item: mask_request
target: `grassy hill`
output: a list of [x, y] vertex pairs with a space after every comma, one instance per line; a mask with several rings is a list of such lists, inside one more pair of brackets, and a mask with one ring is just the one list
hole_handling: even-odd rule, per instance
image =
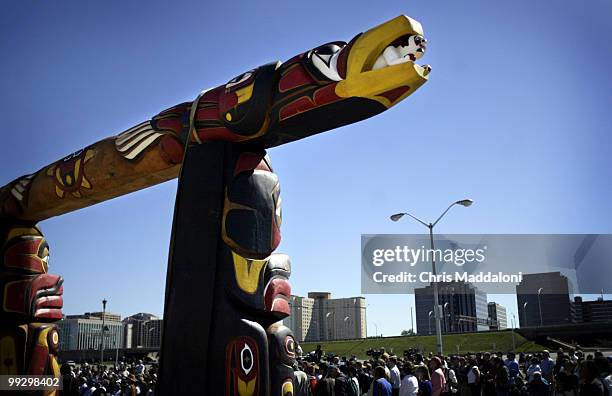
[[[316, 349], [316, 345], [320, 344], [325, 352], [343, 356], [355, 355], [361, 359], [367, 358], [366, 351], [371, 348], [375, 349], [384, 347], [386, 351], [400, 355], [409, 348], [416, 348], [426, 353], [435, 351], [435, 336], [397, 336], [393, 337], [370, 338], [357, 340], [305, 343], [300, 344], [305, 354]], [[512, 331], [508, 331], [473, 333], [466, 333], [447, 335], [443, 335], [443, 343], [445, 354], [487, 351], [513, 351]], [[516, 346], [515, 351], [520, 352], [537, 351], [545, 348], [526, 339], [518, 333], [514, 333]]]

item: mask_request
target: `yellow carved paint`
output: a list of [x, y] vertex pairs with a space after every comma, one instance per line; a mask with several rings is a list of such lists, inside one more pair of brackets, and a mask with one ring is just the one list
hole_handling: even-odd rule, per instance
[[236, 281], [241, 290], [250, 294], [254, 294], [257, 290], [261, 272], [268, 260], [262, 260], [246, 259], [232, 251]]

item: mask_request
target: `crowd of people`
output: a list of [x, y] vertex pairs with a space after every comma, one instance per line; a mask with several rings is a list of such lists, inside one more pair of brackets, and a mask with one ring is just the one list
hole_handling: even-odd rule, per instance
[[[570, 352], [558, 351], [554, 360], [548, 351], [534, 354], [494, 353], [479, 353], [447, 356], [423, 355], [415, 351], [405, 351], [400, 357], [382, 350], [369, 351], [367, 360], [327, 355], [319, 348], [305, 356], [299, 356], [294, 367], [294, 396], [538, 396], [612, 396], [612, 379], [610, 358], [605, 357], [601, 352], [586, 355], [580, 351]], [[66, 363], [62, 365], [63, 389], [59, 395], [78, 396], [120, 396], [153, 395], [157, 379], [156, 365], [146, 365], [140, 360], [133, 362], [120, 362], [114, 367], [83, 364], [78, 366]]]
[[383, 350], [371, 352], [368, 360], [325, 355], [319, 347], [303, 359], [298, 359], [295, 375], [295, 396], [447, 396], [451, 395], [464, 396], [612, 396], [611, 361], [600, 352], [586, 355], [580, 351], [570, 352], [558, 351], [554, 360], [547, 350], [535, 354], [491, 353], [479, 353], [449, 356], [424, 356], [413, 351], [407, 351], [401, 356], [396, 356]]
[[62, 390], [58, 393], [62, 396], [142, 396], [153, 395], [157, 379], [156, 366], [152, 365], [145, 365], [142, 360], [132, 362], [120, 362], [112, 367], [85, 363], [80, 365], [65, 363], [61, 366], [60, 370], [62, 377]]

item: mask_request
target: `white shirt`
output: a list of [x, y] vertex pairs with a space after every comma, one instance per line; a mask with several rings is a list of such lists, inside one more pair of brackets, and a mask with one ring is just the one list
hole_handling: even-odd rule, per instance
[[356, 386], [358, 394], [361, 394], [361, 391], [359, 386], [359, 382], [357, 378], [355, 377], [351, 377], [350, 380], [356, 384]]
[[413, 375], [406, 375], [401, 381], [400, 391], [399, 392], [399, 396], [417, 396], [419, 388], [418, 383], [418, 379]]
[[476, 383], [476, 370], [478, 370], [479, 369], [475, 366], [473, 366], [468, 372], [467, 376], [468, 384], [471, 384]]
[[395, 364], [390, 370], [390, 381], [389, 381], [394, 389], [400, 388], [401, 382], [400, 377], [400, 373], [398, 368]]

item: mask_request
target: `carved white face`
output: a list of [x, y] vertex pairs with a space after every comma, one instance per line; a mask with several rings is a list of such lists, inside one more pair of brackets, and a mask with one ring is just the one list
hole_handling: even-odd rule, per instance
[[409, 62], [409, 61], [414, 62], [422, 57], [426, 50], [426, 45], [427, 41], [420, 35], [409, 35], [397, 45], [391, 45], [385, 48], [382, 53], [377, 59], [373, 67], [374, 70], [393, 65]]
[[407, 45], [403, 46], [400, 46], [400, 52], [404, 56], [408, 56], [412, 62], [413, 61], [420, 59], [424, 54], [426, 50], [426, 45], [427, 41], [423, 37], [419, 35], [411, 35], [407, 41]]

